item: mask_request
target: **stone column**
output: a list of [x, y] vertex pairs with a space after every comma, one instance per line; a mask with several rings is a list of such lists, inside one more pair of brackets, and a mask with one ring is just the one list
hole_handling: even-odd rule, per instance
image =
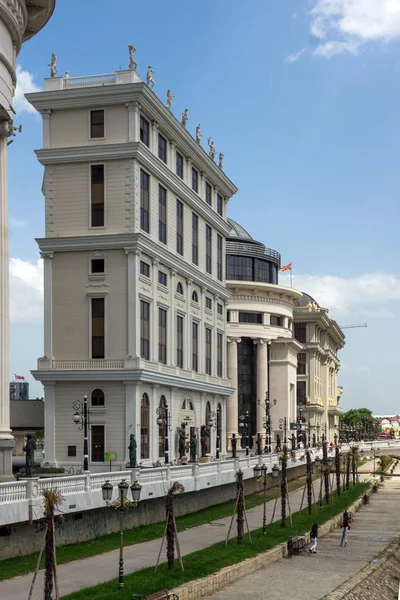
[[41, 111], [43, 127], [43, 142], [42, 146], [44, 150], [50, 148], [50, 125], [51, 109], [47, 109], [49, 110], [45, 110]]
[[[154, 259], [152, 263], [153, 266], [152, 277], [153, 301], [151, 307], [152, 312], [153, 310], [152, 327], [150, 333], [151, 341], [152, 339], [150, 357], [156, 362], [158, 362], [158, 334], [159, 330], [158, 311], [157, 295], [158, 275], [158, 268], [159, 264], [158, 260]], [[167, 343], [167, 364], [169, 364], [171, 357], [170, 355], [172, 351], [168, 347]], [[167, 325], [167, 332], [168, 330], [168, 323]]]
[[174, 366], [176, 365], [176, 334], [175, 303], [176, 281], [176, 277], [177, 273], [176, 270], [171, 270], [171, 277], [170, 298], [169, 321], [169, 330], [167, 333], [167, 338], [170, 342], [168, 349], [167, 360], [167, 364]]
[[12, 450], [14, 446], [14, 439], [11, 433], [10, 424], [9, 379], [9, 269], [8, 246], [8, 204], [7, 139], [10, 125], [8, 121], [1, 121], [0, 126], [0, 480], [9, 479], [12, 475]]
[[53, 252], [42, 252], [41, 256], [44, 262], [43, 274], [44, 278], [44, 357], [51, 361], [53, 357], [52, 342], [52, 266]]
[[227, 424], [228, 440], [230, 440], [234, 432], [238, 438], [238, 358], [237, 345], [242, 339], [227, 337], [228, 347], [228, 357], [227, 361], [228, 371], [228, 378], [230, 378], [232, 387], [236, 389], [234, 392], [227, 400]]
[[268, 381], [268, 345], [267, 340], [263, 339], [254, 340], [254, 342], [257, 346], [257, 397], [256, 420], [256, 432], [261, 434], [263, 441], [265, 440], [265, 430], [263, 425], [265, 414], [265, 407], [261, 405], [257, 402], [259, 401], [264, 404], [269, 382]]
[[155, 156], [158, 156], [158, 139], [159, 129], [158, 122], [154, 119], [151, 123], [151, 146], [150, 148], [152, 152]]
[[169, 151], [167, 155], [167, 164], [170, 169], [173, 173], [176, 173], [176, 157], [177, 145], [175, 141], [170, 141], [170, 146]]
[[45, 442], [45, 462], [50, 464], [52, 466], [57, 467], [56, 450], [56, 440], [55, 397], [55, 385], [54, 382], [44, 384], [44, 395], [45, 399], [44, 406], [44, 420]]
[[131, 101], [126, 103], [128, 111], [128, 142], [136, 142], [140, 141], [140, 104], [137, 102]]
[[140, 309], [139, 286], [139, 265], [140, 255], [139, 251], [128, 248], [124, 248], [127, 256], [128, 307], [128, 341], [127, 354], [128, 358], [140, 358]]
[[193, 280], [189, 278], [187, 281], [187, 308], [186, 317], [184, 325], [184, 337], [186, 349], [183, 354], [183, 368], [186, 370], [191, 370], [192, 366], [192, 337], [191, 316], [191, 312], [190, 308], [192, 295], [192, 286]]
[[198, 338], [199, 342], [198, 363], [199, 371], [197, 372], [204, 374], [205, 372], [205, 321], [204, 317], [205, 305], [206, 289], [201, 287], [201, 321], [199, 324]]

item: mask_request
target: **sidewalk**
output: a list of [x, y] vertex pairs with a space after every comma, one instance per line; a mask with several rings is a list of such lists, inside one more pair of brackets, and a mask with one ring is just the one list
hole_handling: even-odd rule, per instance
[[[103, 554], [58, 566], [58, 579], [61, 596], [110, 580], [118, 576], [119, 549]], [[230, 523], [231, 516], [217, 521], [184, 531], [178, 534], [182, 555], [189, 554], [225, 540]], [[155, 565], [162, 540], [158, 539], [147, 542], [126, 547], [124, 551], [125, 574]], [[33, 575], [29, 574], [0, 582], [0, 597], [9, 600], [20, 600], [28, 595]], [[260, 528], [262, 524], [263, 505], [261, 505], [247, 512], [249, 526], [251, 530]], [[302, 488], [289, 494], [291, 510], [295, 512], [299, 510], [303, 492]], [[32, 600], [41, 600], [43, 587], [43, 570], [38, 575]], [[267, 524], [271, 519], [274, 501], [269, 501], [267, 505]], [[279, 501], [274, 520], [279, 520], [280, 516]], [[318, 484], [314, 482], [316, 498], [319, 491]], [[236, 531], [234, 526], [231, 537], [235, 537]], [[164, 553], [162, 560], [166, 561]]]
[[[373, 560], [375, 556], [384, 550], [395, 537], [400, 535], [399, 501], [400, 497], [400, 479], [396, 477], [385, 481], [384, 487], [371, 496], [371, 504], [362, 507], [355, 517], [350, 529], [347, 547], [339, 547], [341, 532], [339, 528], [318, 541], [317, 556], [307, 553], [279, 561], [244, 578], [212, 596], [213, 600], [265, 600], [267, 590], [268, 600], [281, 600], [286, 597], [295, 600], [320, 600], [327, 594], [346, 581]], [[396, 468], [395, 473], [400, 474], [400, 465]], [[363, 466], [364, 471], [368, 469], [367, 464]], [[364, 595], [360, 600], [367, 600]]]

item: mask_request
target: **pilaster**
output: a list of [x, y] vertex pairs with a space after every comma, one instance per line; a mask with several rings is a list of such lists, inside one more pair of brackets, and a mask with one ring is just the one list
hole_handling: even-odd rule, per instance
[[56, 447], [56, 423], [55, 390], [55, 383], [44, 383], [44, 396], [45, 400], [44, 405], [44, 421], [45, 443], [45, 462], [57, 468]]
[[140, 358], [140, 309], [139, 286], [139, 265], [140, 255], [139, 251], [127, 248], [126, 247], [125, 252], [127, 256], [127, 271], [128, 293], [128, 358]]
[[168, 337], [171, 341], [170, 348], [170, 356], [167, 356], [167, 362], [173, 366], [175, 366], [176, 362], [176, 335], [175, 302], [176, 280], [176, 271], [171, 269], [171, 289], [170, 287], [171, 303], [169, 313], [169, 332]]
[[[153, 265], [152, 274], [153, 299], [152, 308], [153, 315], [152, 322], [152, 326], [150, 329], [150, 334], [152, 342], [150, 354], [155, 362], [158, 362], [158, 310], [157, 295], [158, 273], [158, 269], [159, 263], [157, 260], [153, 260], [152, 265]], [[169, 357], [167, 351], [167, 362], [169, 362]]]
[[231, 386], [236, 389], [227, 401], [227, 420], [228, 438], [230, 438], [234, 432], [238, 437], [238, 358], [237, 345], [242, 340], [238, 338], [227, 337], [228, 347], [228, 358], [227, 362], [228, 370], [228, 376], [231, 381]]
[[205, 372], [205, 321], [204, 317], [205, 305], [206, 289], [201, 287], [201, 308], [200, 306], [201, 314], [201, 320], [199, 328], [199, 350], [198, 359], [199, 373], [204, 374]]
[[43, 149], [47, 149], [51, 147], [50, 128], [51, 109], [49, 109], [41, 111], [43, 128], [43, 142], [42, 147]]
[[263, 426], [265, 412], [265, 408], [259, 404], [259, 401], [264, 402], [266, 392], [268, 391], [268, 344], [266, 339], [259, 339], [252, 342], [257, 345], [257, 397], [256, 420], [256, 425], [257, 433], [261, 433], [262, 438], [265, 434]]
[[136, 142], [140, 141], [140, 106], [139, 102], [130, 101], [126, 103], [127, 108], [128, 112], [128, 142]]
[[52, 265], [53, 253], [49, 252], [42, 252], [41, 256], [43, 260], [44, 296], [44, 358], [50, 360], [53, 358], [52, 343], [52, 325], [53, 321], [52, 310]]

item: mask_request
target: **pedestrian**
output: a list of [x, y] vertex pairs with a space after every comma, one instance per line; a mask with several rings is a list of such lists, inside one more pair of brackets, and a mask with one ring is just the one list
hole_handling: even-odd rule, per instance
[[318, 524], [314, 523], [311, 530], [310, 535], [311, 540], [312, 544], [308, 551], [311, 553], [316, 553], [316, 551], [318, 540]]
[[341, 527], [343, 528], [342, 535], [340, 545], [342, 547], [347, 545], [348, 533], [350, 529], [350, 515], [347, 509], [346, 508], [343, 514]]

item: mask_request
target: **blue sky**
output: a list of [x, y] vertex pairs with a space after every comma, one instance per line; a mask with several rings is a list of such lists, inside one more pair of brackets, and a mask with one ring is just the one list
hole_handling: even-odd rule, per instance
[[[23, 124], [23, 132], [16, 137], [9, 154], [11, 290], [11, 372], [28, 376], [42, 352], [41, 270], [35, 238], [43, 235], [42, 167], [37, 163], [33, 150], [41, 146], [41, 119], [22, 102], [21, 92], [43, 87], [52, 51], [57, 54], [59, 76], [67, 69], [71, 77], [109, 72], [128, 67], [128, 43], [135, 44], [139, 75], [144, 79], [148, 64], [154, 66], [155, 91], [163, 100], [169, 87], [174, 95], [173, 111], [178, 117], [186, 106], [189, 110], [188, 129], [193, 133], [200, 122], [204, 141], [211, 135], [218, 152], [225, 153], [224, 169], [240, 190], [230, 203], [229, 215], [243, 225], [255, 238], [280, 251], [284, 262], [293, 261], [293, 285], [313, 295], [341, 324], [368, 322], [368, 329], [347, 329], [347, 344], [340, 356], [342, 363], [339, 383], [344, 386], [343, 407], [367, 406], [379, 414], [400, 412], [397, 380], [400, 303], [399, 254], [399, 187], [398, 149], [400, 134], [400, 0], [356, 0], [351, 4], [338, 0], [204, 0], [200, 2], [149, 0], [140, 3], [129, 0], [58, 0], [54, 15], [42, 32], [25, 44], [19, 56], [20, 84], [15, 104], [19, 112], [14, 124]], [[41, 395], [41, 387], [30, 378], [33, 395]]]

